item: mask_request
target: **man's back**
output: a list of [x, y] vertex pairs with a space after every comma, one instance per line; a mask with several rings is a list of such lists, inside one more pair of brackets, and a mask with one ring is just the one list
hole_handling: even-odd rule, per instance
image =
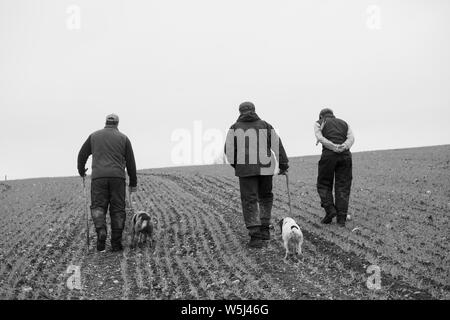
[[322, 135], [326, 138], [332, 142], [336, 144], [341, 144], [345, 142], [347, 138], [348, 129], [348, 125], [344, 120], [337, 118], [331, 118], [331, 117], [326, 119], [325, 123], [322, 129]]
[[[241, 114], [236, 122], [231, 126], [229, 134], [227, 144], [235, 152], [227, 152], [227, 156], [234, 167], [236, 176], [240, 177], [262, 175], [273, 175], [275, 170], [275, 157], [279, 157], [279, 160], [283, 167], [287, 164], [288, 160], [282, 144], [273, 127], [265, 121], [260, 119], [256, 113], [252, 112]], [[275, 156], [272, 153], [272, 149], [275, 153]], [[276, 145], [271, 145], [274, 141]]]
[[[348, 138], [349, 128], [348, 124], [343, 120], [332, 116], [328, 117], [324, 120], [324, 124], [321, 130], [322, 136], [337, 145], [340, 145], [346, 142]], [[334, 151], [329, 150], [324, 144], [323, 146], [323, 153], [329, 154]], [[341, 153], [347, 154], [351, 151], [346, 150]]]
[[92, 161], [92, 178], [94, 179], [100, 177], [118, 177], [125, 178], [126, 154], [127, 137], [116, 128], [106, 126], [105, 128], [94, 132], [91, 136], [91, 144], [93, 160]]
[[80, 175], [84, 176], [84, 167], [88, 158], [92, 153], [92, 179], [105, 178], [117, 178], [126, 179], [125, 168], [130, 178], [130, 187], [136, 187], [137, 183], [136, 166], [133, 149], [130, 141], [127, 136], [119, 131], [117, 124], [111, 124], [107, 122], [104, 128], [91, 134], [85, 142], [80, 150], [78, 157], [78, 170]]

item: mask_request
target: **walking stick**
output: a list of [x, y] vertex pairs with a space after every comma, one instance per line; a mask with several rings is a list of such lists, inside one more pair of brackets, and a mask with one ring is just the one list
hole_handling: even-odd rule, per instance
[[287, 191], [288, 195], [288, 199], [290, 215], [292, 218], [292, 210], [291, 201], [289, 185], [289, 176], [287, 172], [285, 173], [286, 179]]
[[83, 188], [85, 204], [85, 209], [86, 215], [85, 213], [86, 223], [86, 240], [87, 250], [89, 251], [90, 244], [89, 229], [89, 220], [88, 203], [86, 187], [85, 178], [83, 175]]

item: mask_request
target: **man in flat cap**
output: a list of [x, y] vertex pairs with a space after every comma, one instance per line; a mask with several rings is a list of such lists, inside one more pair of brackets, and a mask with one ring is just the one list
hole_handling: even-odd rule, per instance
[[92, 153], [91, 198], [91, 214], [95, 227], [97, 235], [97, 251], [104, 251], [107, 236], [106, 219], [106, 214], [109, 207], [109, 212], [111, 219], [111, 245], [112, 251], [120, 251], [123, 249], [122, 244], [122, 233], [124, 228], [126, 216], [125, 210], [126, 182], [125, 167], [129, 177], [129, 192], [135, 192], [137, 187], [136, 165], [133, 151], [131, 143], [127, 136], [122, 133], [118, 130], [119, 118], [116, 114], [111, 114], [106, 117], [106, 124], [104, 128], [95, 132], [90, 135], [81, 148], [78, 155], [78, 169], [80, 176], [84, 177], [86, 173], [85, 165], [88, 158]]
[[250, 102], [244, 102], [239, 107], [240, 115], [236, 123], [232, 125], [228, 133], [225, 147], [225, 151], [228, 161], [235, 170], [235, 174], [239, 179], [241, 198], [244, 220], [250, 236], [249, 247], [260, 248], [264, 245], [263, 240], [270, 240], [270, 230], [271, 214], [273, 201], [272, 182], [275, 169], [276, 158], [279, 164], [279, 174], [285, 174], [289, 168], [287, 156], [280, 139], [272, 126], [259, 118], [255, 111], [255, 106]]
[[[315, 122], [314, 129], [317, 141], [316, 146], [319, 142], [323, 145], [322, 152], [318, 167], [317, 190], [321, 200], [321, 205], [326, 212], [325, 217], [320, 221], [324, 224], [330, 224], [335, 216], [339, 226], [345, 226], [348, 209], [352, 178], [352, 156], [350, 150], [354, 142], [354, 136], [350, 127], [345, 121], [335, 117], [332, 110], [328, 108], [325, 108], [320, 111], [319, 120]], [[333, 184], [335, 191], [335, 199], [333, 199]]]

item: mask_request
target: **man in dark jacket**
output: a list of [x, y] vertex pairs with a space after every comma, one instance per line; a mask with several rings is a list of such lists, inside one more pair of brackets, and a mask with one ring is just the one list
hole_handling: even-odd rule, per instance
[[125, 197], [126, 193], [125, 180], [126, 182], [125, 167], [129, 176], [129, 192], [135, 192], [137, 185], [136, 167], [134, 155], [131, 143], [127, 136], [118, 131], [119, 116], [112, 114], [107, 116], [106, 120], [106, 124], [104, 128], [91, 134], [83, 145], [78, 155], [78, 169], [80, 176], [84, 177], [86, 173], [85, 165], [88, 158], [92, 153], [91, 197], [91, 214], [97, 233], [97, 251], [104, 251], [107, 234], [106, 221], [106, 214], [109, 206], [109, 211], [111, 219], [111, 244], [113, 252], [122, 250], [122, 234], [124, 227], [126, 217], [125, 208]]
[[272, 181], [275, 170], [275, 157], [279, 163], [280, 174], [285, 174], [288, 169], [288, 159], [280, 139], [272, 126], [259, 118], [255, 111], [255, 106], [250, 102], [244, 102], [239, 107], [240, 115], [236, 123], [232, 125], [228, 133], [225, 148], [227, 159], [235, 170], [235, 175], [239, 177], [240, 189], [244, 220], [250, 236], [249, 247], [260, 248], [264, 245], [262, 240], [270, 240], [270, 227], [272, 204], [273, 204]]
[[[352, 157], [350, 149], [354, 142], [354, 137], [352, 131], [347, 123], [343, 120], [336, 118], [331, 109], [325, 108], [319, 113], [319, 119], [314, 125], [317, 142], [323, 144], [322, 154], [318, 166], [317, 190], [321, 200], [321, 206], [325, 209], [326, 213], [325, 217], [321, 220], [322, 223], [327, 224], [331, 223], [334, 217], [337, 217], [337, 223], [341, 226], [345, 226], [349, 202], [352, 179]], [[333, 183], [335, 188], [335, 202], [333, 198]]]

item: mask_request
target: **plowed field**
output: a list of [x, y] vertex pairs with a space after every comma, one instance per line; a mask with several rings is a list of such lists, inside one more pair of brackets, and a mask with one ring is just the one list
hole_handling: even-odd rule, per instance
[[[144, 246], [130, 250], [129, 225], [124, 236], [125, 251], [118, 253], [111, 252], [109, 244], [105, 253], [96, 253], [94, 230], [91, 225], [91, 249], [87, 253], [85, 245], [85, 210], [81, 178], [47, 178], [0, 182], [0, 298], [5, 299], [450, 299], [450, 146], [354, 153], [354, 179], [349, 213], [353, 216], [344, 229], [334, 224], [323, 226], [319, 221], [323, 214], [315, 187], [318, 156], [291, 159], [290, 180], [294, 215], [304, 234], [303, 256], [283, 262], [284, 251], [277, 226], [272, 232], [272, 239], [264, 249], [246, 249], [247, 231], [243, 224], [238, 183], [231, 167], [224, 165], [145, 170], [139, 172], [139, 190], [134, 197], [133, 209], [150, 211], [156, 226], [156, 242], [153, 248]], [[274, 221], [289, 214], [285, 181], [282, 176], [274, 176]], [[381, 268], [381, 290], [367, 288], [366, 281], [370, 274], [366, 272], [370, 264]], [[69, 288], [66, 281], [73, 275], [66, 270], [70, 265], [80, 269], [81, 287]]]

